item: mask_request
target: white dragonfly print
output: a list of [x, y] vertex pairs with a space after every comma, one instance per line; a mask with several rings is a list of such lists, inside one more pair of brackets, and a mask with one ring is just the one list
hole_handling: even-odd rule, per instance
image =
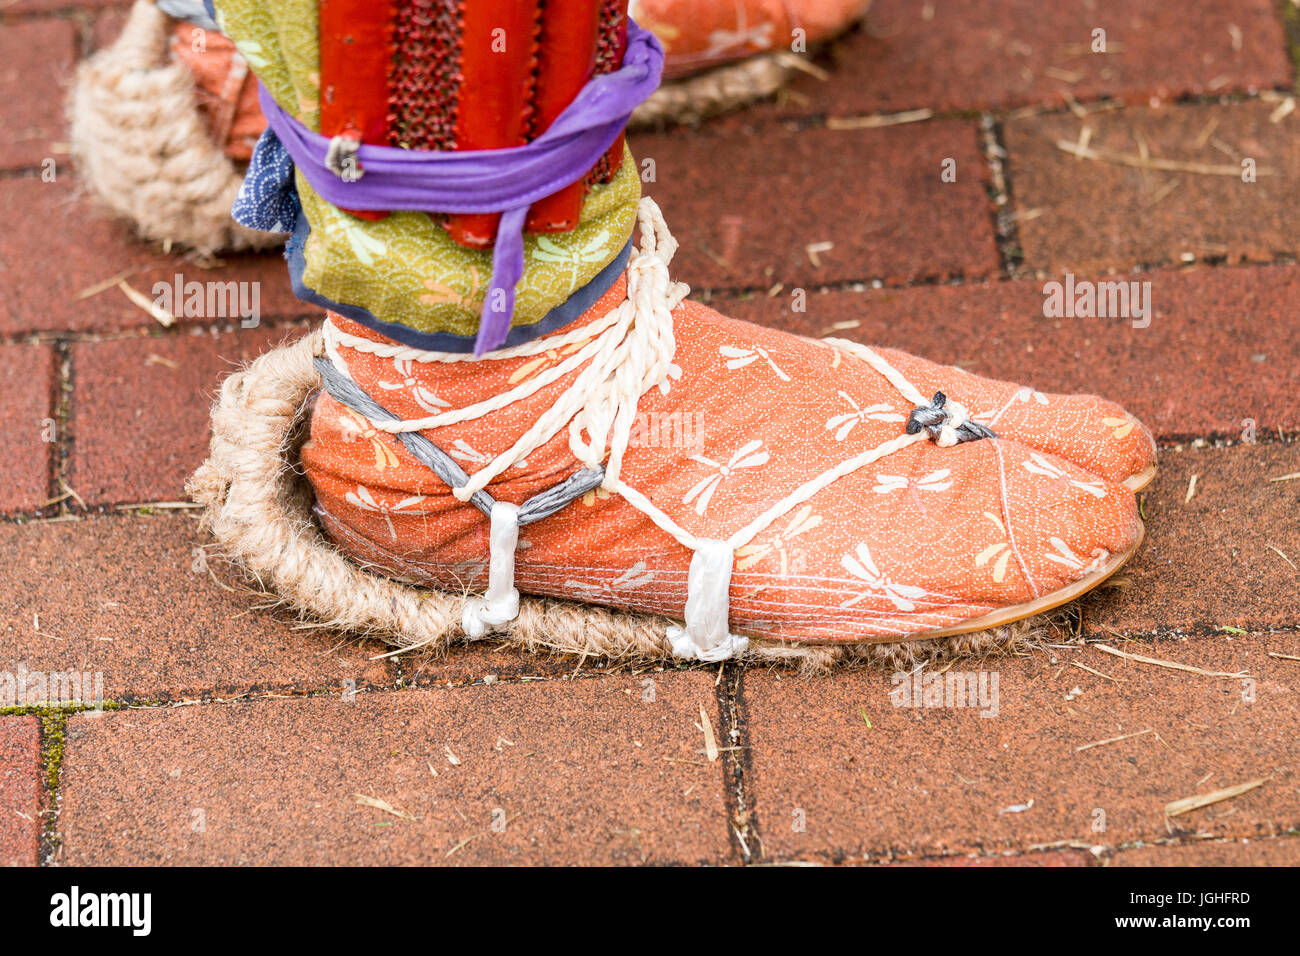
[[1045, 394], [1028, 387], [1020, 387], [1012, 395], [997, 411], [990, 415], [984, 414], [972, 416], [974, 420], [991, 427], [997, 423], [1000, 419], [1013, 405], [1032, 402], [1045, 407], [1050, 403]]
[[388, 391], [407, 389], [416, 402], [423, 410], [432, 413], [451, 407], [450, 402], [443, 399], [430, 389], [418, 382], [414, 375], [413, 363], [411, 359], [394, 359], [393, 366], [402, 380], [398, 382], [380, 381], [377, 386]]
[[356, 492], [349, 492], [344, 496], [348, 502], [364, 511], [382, 515], [393, 540], [397, 540], [394, 526], [391, 519], [391, 514], [408, 513], [408, 509], [426, 500], [426, 496], [413, 496], [405, 498], [391, 506], [380, 505], [366, 487], [358, 485]]
[[1122, 439], [1128, 435], [1138, 424], [1137, 420], [1129, 416], [1122, 418], [1107, 417], [1102, 419], [1102, 424], [1108, 428], [1113, 428], [1112, 437], [1118, 439]]
[[1044, 555], [1046, 559], [1065, 566], [1073, 570], [1090, 572], [1097, 570], [1110, 556], [1109, 552], [1105, 549], [1099, 548], [1093, 551], [1090, 562], [1086, 564], [1060, 537], [1051, 537], [1049, 542], [1057, 553], [1048, 553]]
[[703, 56], [712, 57], [737, 50], [750, 49], [766, 50], [772, 48], [774, 24], [769, 21], [761, 21], [750, 27], [746, 13], [746, 4], [737, 2], [735, 10], [736, 17], [734, 29], [715, 29], [709, 33], [709, 46]]
[[1067, 473], [1037, 453], [1031, 453], [1029, 459], [1022, 462], [1024, 468], [1031, 473], [1044, 476], [1056, 480], [1064, 480], [1074, 487], [1100, 499], [1106, 497], [1106, 492], [1103, 482], [1096, 480], [1084, 482], [1070, 477]]
[[760, 467], [770, 460], [770, 453], [764, 448], [762, 440], [751, 440], [734, 453], [725, 464], [697, 455], [691, 456], [691, 460], [709, 467], [714, 470], [712, 474], [698, 482], [687, 492], [683, 499], [683, 503], [688, 505], [695, 501], [694, 509], [698, 515], [703, 515], [716, 491], [723, 481], [734, 474], [738, 469]]
[[872, 490], [879, 495], [910, 488], [921, 491], [940, 492], [950, 489], [954, 482], [950, 480], [952, 470], [944, 468], [931, 472], [919, 478], [895, 475], [876, 474], [877, 483]]
[[547, 236], [541, 234], [537, 238], [533, 257], [541, 261], [570, 265], [569, 283], [576, 282], [578, 268], [584, 264], [593, 264], [603, 262], [609, 246], [609, 231], [602, 229], [585, 241], [582, 245], [566, 249]]
[[784, 370], [779, 367], [765, 348], [756, 344], [750, 347], [743, 347], [727, 345], [720, 346], [719, 351], [722, 356], [727, 359], [726, 368], [733, 371], [747, 366], [761, 359], [766, 362], [779, 379], [784, 382], [788, 382], [792, 379]]
[[337, 423], [343, 440], [349, 442], [360, 440], [369, 440], [374, 456], [374, 467], [378, 470], [398, 467], [400, 462], [393, 450], [386, 444], [387, 438], [367, 419], [350, 408], [344, 407]]
[[357, 259], [368, 267], [374, 267], [375, 256], [385, 256], [388, 247], [384, 241], [366, 231], [366, 227], [360, 224], [362, 220], [357, 220], [345, 214], [343, 220], [329, 225], [325, 229], [333, 236], [341, 236], [346, 240]]
[[[909, 612], [915, 609], [913, 601], [926, 596], [927, 592], [919, 586], [896, 584], [878, 570], [866, 543], [859, 543], [855, 550], [856, 557], [852, 554], [844, 554], [841, 559], [841, 566], [852, 575], [866, 582], [874, 590], [880, 592], [900, 611]], [[872, 591], [865, 591], [842, 603], [840, 607], [850, 607], [872, 596]]]
[[[486, 465], [492, 461], [492, 457], [476, 449], [463, 439], [458, 438], [451, 445], [447, 452], [451, 457], [480, 466]], [[527, 459], [522, 459], [514, 467], [528, 467]]]
[[779, 560], [780, 574], [784, 576], [789, 574], [790, 566], [790, 543], [793, 538], [817, 527], [822, 523], [822, 517], [812, 513], [812, 506], [804, 505], [793, 517], [784, 529], [766, 541], [745, 545], [737, 549], [735, 553], [736, 558], [735, 569], [743, 571], [759, 563], [769, 556], [775, 554]]
[[633, 566], [611, 581], [600, 583], [584, 582], [570, 579], [564, 585], [581, 593], [581, 599], [601, 603], [619, 603], [626, 592], [647, 586], [654, 581], [654, 572], [647, 570], [645, 561], [637, 561]]
[[997, 528], [1000, 540], [981, 551], [975, 558], [974, 564], [978, 567], [984, 567], [993, 561], [992, 576], [995, 583], [1002, 583], [1005, 579], [1009, 562], [1013, 554], [1009, 541], [1009, 535], [1003, 523], [999, 517], [991, 512], [984, 511], [983, 515]]
[[888, 422], [905, 422], [904, 416], [895, 411], [891, 404], [881, 403], [863, 407], [846, 392], [839, 390], [838, 395], [851, 406], [851, 411], [828, 419], [825, 426], [827, 430], [835, 431], [835, 440], [843, 442], [859, 423], [869, 420]]

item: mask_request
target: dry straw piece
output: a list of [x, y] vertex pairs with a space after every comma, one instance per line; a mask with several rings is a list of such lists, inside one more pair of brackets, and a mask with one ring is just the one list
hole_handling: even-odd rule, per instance
[[72, 152], [95, 197], [115, 213], [133, 221], [143, 238], [191, 247], [202, 255], [273, 247], [284, 243], [283, 235], [250, 230], [236, 223], [229, 214], [242, 179], [242, 172], [210, 136], [199, 110], [194, 82], [186, 65], [171, 58], [168, 49], [170, 18], [147, 0], [136, 0], [120, 37], [109, 47], [91, 56], [79, 67], [69, 107]]
[[[385, 640], [400, 653], [421, 649], [437, 653], [466, 640], [460, 626], [467, 595], [415, 587], [364, 569], [331, 545], [312, 518], [312, 491], [298, 469], [298, 450], [305, 437], [309, 400], [322, 384], [312, 360], [325, 352], [320, 331], [271, 350], [224, 380], [212, 412], [211, 456], [190, 479], [186, 491], [206, 509], [203, 520], [228, 558], [248, 572], [282, 605], [319, 624]], [[518, 618], [495, 639], [532, 651], [546, 651], [631, 663], [671, 660], [666, 619], [547, 598], [523, 598]], [[927, 640], [847, 645], [798, 644], [753, 637], [745, 659], [761, 662], [790, 662], [812, 673], [842, 663], [866, 663], [890, 669], [910, 669], [920, 663], [959, 657], [1022, 652], [1043, 643], [1042, 619], [1031, 619], [975, 633]]]

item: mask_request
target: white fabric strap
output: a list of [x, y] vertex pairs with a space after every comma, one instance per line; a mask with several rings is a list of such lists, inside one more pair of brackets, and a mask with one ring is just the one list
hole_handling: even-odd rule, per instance
[[518, 616], [520, 595], [515, 585], [515, 555], [519, 538], [518, 506], [510, 503], [498, 501], [492, 507], [489, 540], [490, 556], [488, 589], [483, 596], [470, 599], [465, 606], [462, 619], [462, 628], [470, 639], [479, 639], [490, 631], [504, 627]]
[[670, 626], [667, 631], [674, 655], [686, 659], [717, 662], [742, 654], [748, 648], [749, 639], [729, 633], [729, 591], [733, 568], [734, 552], [729, 542], [711, 539], [698, 539], [691, 560], [688, 577], [688, 595], [685, 607], [685, 627]]

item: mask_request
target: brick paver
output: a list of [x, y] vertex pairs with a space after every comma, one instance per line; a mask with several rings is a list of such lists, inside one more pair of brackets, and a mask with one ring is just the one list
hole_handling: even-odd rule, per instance
[[[724, 796], [723, 761], [707, 762], [699, 724], [702, 705], [715, 731], [720, 727], [711, 674], [656, 675], [649, 701], [650, 677], [546, 682], [455, 690], [412, 690], [358, 695], [352, 702], [326, 698], [195, 708], [135, 710], [70, 720], [63, 775], [59, 827], [62, 864], [162, 863], [243, 864], [467, 864], [734, 863]], [[357, 795], [385, 802], [401, 816], [357, 801]], [[122, 773], [125, 759], [132, 763], [128, 786]]]
[[97, 9], [116, 6], [123, 6], [123, 0], [12, 0], [3, 7], [4, 12], [10, 16], [30, 14], [69, 13], [84, 9]]
[[[1161, 473], [1146, 494], [1144, 509], [1149, 537], [1124, 572], [1130, 586], [1099, 591], [1083, 601], [1084, 626], [1089, 634], [1103, 636], [1112, 630], [1140, 633], [1217, 633], [1223, 625], [1258, 629], [1293, 628], [1300, 619], [1300, 522], [1300, 480], [1270, 481], [1300, 471], [1300, 445], [1292, 443], [1167, 451], [1161, 458]], [[1186, 500], [1194, 475], [1197, 480], [1190, 501]]]
[[[1187, 105], [1093, 113], [1082, 121], [1068, 113], [1030, 117], [1005, 124], [1005, 138], [1025, 268], [1055, 274], [1066, 271], [1127, 270], [1132, 266], [1178, 263], [1186, 257], [1229, 261], [1271, 261], [1280, 255], [1294, 257], [1300, 250], [1294, 224], [1300, 213], [1300, 114], [1270, 122], [1278, 105], [1252, 101], [1232, 104]], [[1225, 174], [1139, 169], [1119, 161], [1081, 159], [1057, 147], [1058, 142], [1078, 143], [1084, 126], [1092, 130], [1087, 149], [1140, 162], [1145, 151], [1151, 161], [1194, 163]], [[1253, 183], [1241, 180], [1243, 159], [1254, 160], [1257, 177]]]
[[1105, 865], [1128, 867], [1193, 867], [1300, 866], [1300, 840], [1293, 836], [1280, 836], [1272, 839], [1246, 840], [1227, 842], [1210, 840], [1178, 845], [1161, 845], [1121, 850], [1105, 860]]
[[50, 483], [59, 429], [55, 420], [56, 360], [52, 348], [28, 345], [0, 345], [0, 394], [5, 398], [0, 404], [0, 513], [35, 512], [49, 497]]
[[875, 864], [880, 866], [981, 868], [994, 867], [1075, 867], [1095, 865], [1095, 859], [1090, 853], [1076, 849], [1040, 851], [993, 856], [956, 856], [923, 858]]
[[40, 762], [39, 720], [30, 716], [0, 716], [0, 866], [29, 866], [37, 864], [45, 801]]
[[[997, 716], [983, 718], [979, 709], [894, 707], [889, 675], [858, 673], [806, 681], [776, 672], [747, 672], [743, 692], [748, 724], [747, 784], [767, 858], [833, 860], [1023, 850], [1060, 841], [1113, 845], [1185, 831], [1240, 837], [1270, 836], [1300, 823], [1300, 798], [1295, 787], [1300, 674], [1295, 663], [1266, 656], [1269, 650], [1294, 654], [1298, 641], [1291, 635], [1123, 645], [1126, 649], [1216, 671], [1246, 671], [1252, 680], [1209, 678], [1121, 660], [1096, 650], [1058, 651], [1055, 663], [1041, 656], [987, 662], [981, 667], [999, 675]], [[1226, 802], [1165, 821], [1166, 803], [1264, 777], [1272, 778], [1266, 786]], [[1153, 732], [1079, 751], [1080, 746], [1149, 729]], [[1071, 665], [1075, 660], [1123, 682], [1113, 682]], [[957, 663], [950, 673], [982, 666]]]
[[[998, 270], [991, 207], [985, 194], [987, 174], [973, 121], [939, 121], [879, 130], [795, 129], [773, 124], [752, 127], [743, 117], [712, 123], [687, 136], [678, 131], [633, 135], [630, 143], [639, 163], [653, 162], [655, 180], [644, 189], [659, 202], [681, 247], [673, 264], [673, 275], [697, 288], [768, 288], [777, 282], [804, 286], [867, 278], [898, 280], [990, 275]], [[954, 160], [956, 182], [942, 182], [945, 160]]]
[[[1271, 0], [1190, 0], [1174, 3], [1157, 0], [1098, 0], [1088, 3], [1043, 3], [1038, 0], [1002, 0], [994, 5], [973, 0], [875, 0], [863, 28], [835, 45], [826, 61], [835, 71], [831, 83], [803, 76], [794, 85], [795, 98], [784, 109], [842, 114], [919, 108], [954, 109], [1003, 108], [1033, 103], [1062, 104], [1067, 94], [1081, 101], [1111, 95], [1138, 104], [1153, 96], [1165, 97], [1290, 86], [1291, 72], [1276, 6]], [[1107, 54], [1091, 53], [1094, 29], [1106, 30]]]
[[222, 378], [270, 348], [301, 333], [294, 328], [239, 328], [218, 334], [204, 329], [163, 336], [81, 343], [72, 347], [72, 376], [75, 388], [70, 414], [69, 482], [88, 506], [183, 499], [185, 479], [208, 457], [210, 409]]
[[[341, 692], [348, 680], [361, 687], [393, 681], [389, 664], [369, 659], [386, 648], [327, 631], [294, 629], [292, 622], [255, 609], [262, 602], [245, 589], [229, 592], [207, 573], [200, 549], [211, 542], [190, 515], [123, 516], [69, 522], [0, 524], [0, 565], [5, 568], [6, 584], [0, 606], [0, 662], [23, 662], [29, 671], [101, 673], [107, 699], [151, 699], [319, 689]], [[229, 569], [214, 561], [206, 564], [221, 581], [235, 581]]]
[[4, 104], [5, 135], [0, 141], [0, 168], [41, 167], [48, 160], [54, 160], [56, 169], [67, 164], [66, 133], [62, 110], [52, 110], [51, 105], [61, 99], [73, 70], [77, 41], [76, 25], [67, 20], [42, 20], [0, 27], [0, 99]]
[[[0, 233], [0, 258], [12, 278], [0, 300], [0, 337], [28, 331], [100, 331], [128, 328], [159, 328], [156, 320], [114, 287], [82, 299], [77, 296], [128, 270], [127, 282], [151, 300], [155, 282], [174, 283], [177, 273], [187, 282], [257, 282], [261, 320], [320, 313], [293, 297], [284, 260], [276, 254], [232, 256], [220, 268], [203, 268], [177, 254], [164, 256], [159, 245], [150, 246], [134, 238], [129, 227], [96, 206], [69, 174], [63, 171], [52, 184], [30, 177], [0, 180], [0, 218], [24, 224], [22, 229]], [[219, 315], [181, 317], [201, 325], [222, 321]]]
[[128, 16], [129, 7], [110, 7], [96, 13], [92, 25], [91, 42], [92, 50], [100, 50], [114, 42], [120, 35]]
[[[1257, 437], [1300, 430], [1300, 404], [1292, 398], [1300, 388], [1300, 338], [1294, 332], [1300, 298], [1300, 266], [1282, 266], [1162, 270], [1110, 279], [1150, 281], [1150, 326], [1135, 327], [1133, 319], [1044, 318], [1044, 282], [1028, 280], [809, 294], [806, 312], [792, 312], [789, 294], [721, 299], [712, 303], [723, 313], [813, 336], [835, 335], [869, 344], [904, 349], [987, 376], [1027, 383], [1043, 391], [1097, 393], [1121, 403], [1163, 440], [1216, 436], [1239, 440], [1253, 424]], [[1079, 275], [1079, 280], [1106, 281], [1107, 277]]]

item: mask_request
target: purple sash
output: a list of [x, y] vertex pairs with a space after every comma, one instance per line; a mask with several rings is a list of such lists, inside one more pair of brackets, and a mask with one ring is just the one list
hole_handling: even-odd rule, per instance
[[500, 347], [509, 333], [516, 287], [524, 272], [522, 232], [530, 205], [580, 179], [600, 160], [623, 130], [633, 110], [658, 87], [664, 53], [655, 36], [628, 19], [628, 46], [620, 70], [593, 77], [545, 132], [526, 145], [492, 150], [422, 151], [361, 143], [355, 154], [363, 173], [357, 181], [344, 181], [325, 164], [331, 138], [311, 132], [281, 108], [263, 86], [260, 90], [261, 107], [271, 128], [312, 187], [325, 200], [341, 208], [364, 210], [411, 210], [441, 213], [502, 213], [493, 254], [493, 269], [475, 342], [475, 355]]

